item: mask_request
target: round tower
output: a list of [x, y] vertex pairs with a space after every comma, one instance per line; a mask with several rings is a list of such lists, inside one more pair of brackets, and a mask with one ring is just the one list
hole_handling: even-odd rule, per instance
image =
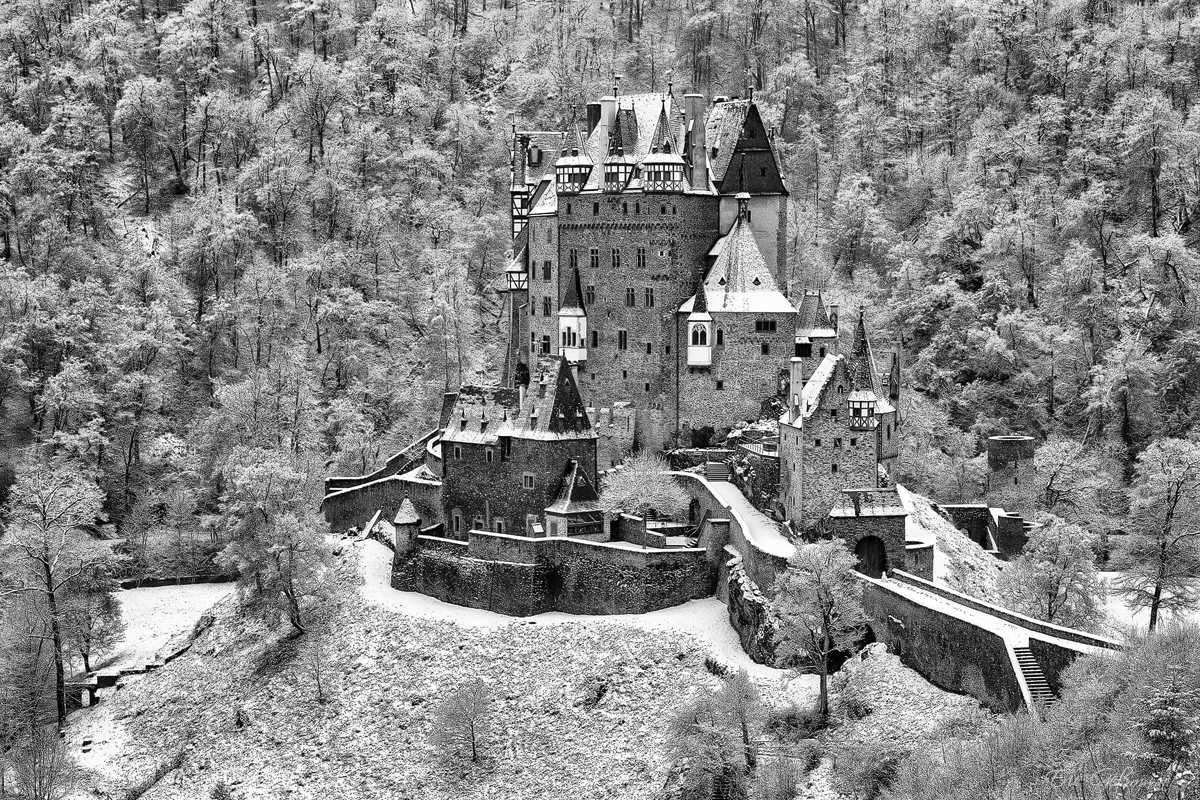
[[1008, 487], [1026, 487], [1033, 483], [1034, 475], [1034, 460], [1035, 441], [1033, 437], [1022, 435], [1003, 435], [989, 437], [987, 442], [989, 474], [988, 479], [988, 491], [998, 491]]

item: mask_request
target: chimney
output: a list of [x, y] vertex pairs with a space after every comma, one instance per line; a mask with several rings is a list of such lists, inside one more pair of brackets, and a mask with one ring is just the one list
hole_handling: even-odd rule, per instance
[[790, 407], [789, 418], [793, 422], [801, 414], [800, 401], [804, 383], [803, 372], [803, 359], [799, 357], [792, 357], [790, 363], [789, 386]]
[[707, 147], [705, 133], [704, 99], [702, 95], [691, 93], [684, 96], [684, 104], [685, 128], [692, 167], [690, 186], [693, 191], [706, 191], [708, 187], [707, 172]]
[[614, 125], [617, 111], [617, 100], [615, 96], [611, 95], [602, 98], [599, 102], [600, 114], [598, 126], [600, 135], [598, 142], [602, 158], [607, 154], [608, 148], [610, 131]]
[[591, 102], [586, 105], [586, 126], [587, 136], [590, 136], [600, 122], [601, 116], [601, 104], [598, 102]]

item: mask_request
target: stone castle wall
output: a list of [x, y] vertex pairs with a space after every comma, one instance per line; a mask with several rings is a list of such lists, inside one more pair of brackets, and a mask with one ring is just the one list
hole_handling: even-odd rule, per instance
[[420, 592], [451, 603], [517, 616], [556, 611], [580, 614], [623, 614], [644, 613], [713, 595], [715, 572], [702, 548], [661, 551], [637, 550], [576, 539], [503, 536], [484, 531], [471, 531], [467, 543], [420, 535], [415, 550], [393, 562], [392, 585], [399, 590]]
[[[475, 527], [494, 529], [496, 519], [503, 519], [505, 533], [520, 533], [526, 530], [527, 517], [532, 514], [540, 520], [545, 508], [553, 502], [560, 487], [564, 468], [569, 459], [577, 459], [594, 485], [597, 480], [595, 439], [559, 439], [543, 440], [512, 437], [511, 454], [507, 461], [501, 461], [499, 446], [443, 442], [442, 450], [444, 494], [443, 499], [444, 517], [449, 526], [447, 534], [453, 538], [465, 537], [468, 529]], [[528, 473], [534, 476], [534, 489], [524, 488], [524, 476]], [[459, 530], [454, 532], [452, 522], [456, 509], [462, 520]], [[492, 450], [492, 461], [487, 460], [487, 451]], [[507, 516], [498, 517], [502, 509]]]
[[391, 476], [357, 487], [332, 493], [323, 500], [322, 511], [325, 519], [330, 525], [332, 530], [340, 532], [352, 527], [359, 528], [368, 523], [377, 511], [382, 511], [380, 519], [391, 522], [405, 497], [411, 500], [425, 526], [431, 526], [444, 521], [442, 515], [441, 488], [438, 483], [407, 481], [397, 476]]
[[[675, 351], [678, 355], [679, 382], [678, 393], [678, 415], [682, 443], [691, 443], [689, 431], [710, 427], [719, 435], [740, 421], [752, 421], [760, 418], [764, 401], [779, 394], [787, 379], [788, 366], [794, 349], [796, 314], [732, 314], [713, 311], [712, 367], [708, 368], [687, 367], [688, 332], [685, 315], [679, 314]], [[756, 332], [756, 320], [775, 322], [775, 332]], [[764, 344], [768, 346], [768, 354], [761, 352]], [[721, 346], [716, 345], [719, 330]]]

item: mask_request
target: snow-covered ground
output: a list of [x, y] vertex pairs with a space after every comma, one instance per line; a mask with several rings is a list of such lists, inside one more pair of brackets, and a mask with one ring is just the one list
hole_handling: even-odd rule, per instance
[[155, 587], [124, 590], [118, 593], [125, 629], [121, 643], [98, 665], [103, 669], [119, 669], [154, 662], [156, 653], [174, 636], [191, 628], [206, 610], [233, 591], [233, 584], [223, 583]]
[[[641, 615], [612, 615], [601, 617], [580, 616], [555, 612], [523, 618], [515, 618], [488, 611], [453, 605], [418, 593], [397, 591], [390, 586], [392, 551], [377, 541], [367, 540], [355, 544], [360, 548], [364, 583], [360, 591], [366, 601], [401, 615], [448, 621], [468, 627], [497, 627], [526, 624], [573, 624], [582, 625], [601, 620], [647, 630], [673, 630], [691, 634], [703, 641], [714, 657], [735, 669], [741, 668], [760, 681], [789, 680], [787, 671], [755, 664], [742, 649], [735, 632], [728, 623], [726, 607], [716, 598], [694, 600], [679, 606]], [[805, 675], [790, 682], [790, 691], [815, 690], [816, 676]]]

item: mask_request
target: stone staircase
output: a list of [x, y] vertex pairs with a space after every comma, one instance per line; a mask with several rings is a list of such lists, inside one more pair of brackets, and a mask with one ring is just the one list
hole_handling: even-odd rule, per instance
[[710, 461], [705, 463], [705, 478], [711, 482], [728, 482], [730, 477], [730, 467], [726, 462]]
[[1028, 647], [1014, 647], [1013, 651], [1016, 656], [1018, 663], [1035, 705], [1045, 707], [1053, 706], [1059, 700], [1051, 690], [1043, 672], [1032, 653]]

